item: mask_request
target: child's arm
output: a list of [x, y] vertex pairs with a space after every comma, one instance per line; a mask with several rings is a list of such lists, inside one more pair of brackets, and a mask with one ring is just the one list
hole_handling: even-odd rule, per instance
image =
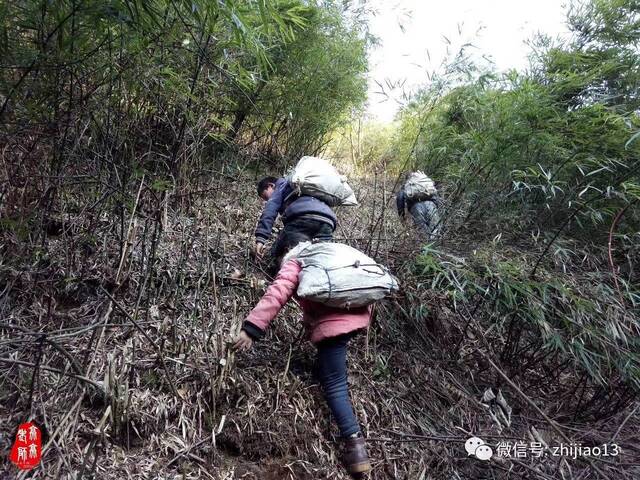
[[273, 283], [268, 287], [266, 292], [258, 303], [249, 314], [243, 324], [242, 330], [254, 340], [260, 339], [264, 334], [270, 323], [277, 315], [281, 309], [294, 294], [298, 285], [298, 276], [301, 268], [298, 262], [294, 260], [290, 260], [283, 265]]
[[257, 244], [263, 244], [267, 242], [271, 236], [272, 232], [273, 224], [281, 210], [284, 202], [285, 196], [289, 193], [290, 187], [286, 179], [282, 178], [277, 181], [275, 189], [271, 197], [266, 203], [256, 229], [255, 234]]

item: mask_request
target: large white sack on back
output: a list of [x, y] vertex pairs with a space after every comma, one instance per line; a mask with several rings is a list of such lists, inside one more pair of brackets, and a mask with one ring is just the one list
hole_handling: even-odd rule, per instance
[[298, 245], [287, 254], [285, 261], [294, 257], [303, 266], [299, 276], [299, 282], [297, 293], [299, 297], [334, 307], [349, 308], [361, 307], [373, 303], [398, 290], [398, 283], [395, 277], [389, 273], [387, 269], [360, 251], [345, 244], [326, 242], [315, 243], [305, 242]]
[[418, 171], [410, 174], [404, 186], [405, 194], [408, 200], [425, 200], [430, 198], [437, 194], [437, 191], [433, 180], [420, 171]]
[[288, 178], [293, 188], [303, 195], [307, 195], [315, 197], [325, 202], [330, 206], [352, 206], [358, 204], [353, 191], [347, 182], [345, 177], [339, 174], [337, 170], [327, 161], [321, 158], [306, 156], [301, 158], [293, 171]]

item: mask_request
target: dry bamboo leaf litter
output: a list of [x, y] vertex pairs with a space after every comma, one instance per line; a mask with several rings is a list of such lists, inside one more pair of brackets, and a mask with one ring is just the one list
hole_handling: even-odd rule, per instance
[[[100, 218], [104, 248], [88, 255], [78, 252], [74, 270], [62, 268], [68, 247], [62, 238], [51, 238], [46, 264], [14, 266], [3, 274], [13, 282], [5, 299], [12, 314], [1, 322], [44, 333], [67, 353], [50, 346], [37, 347], [38, 336], [0, 327], [0, 355], [16, 362], [0, 364], [2, 391], [0, 395], [1, 448], [7, 452], [12, 426], [22, 421], [33, 369], [16, 361], [34, 363], [38, 348], [43, 348], [42, 364], [56, 370], [40, 370], [33, 396], [33, 414], [52, 438], [41, 465], [29, 477], [72, 479], [82, 470], [84, 478], [179, 479], [345, 479], [335, 441], [337, 433], [312, 374], [314, 348], [300, 337], [299, 309], [292, 303], [283, 310], [266, 338], [245, 355], [231, 352], [228, 344], [268, 283], [261, 268], [248, 254], [260, 208], [252, 183], [239, 180], [218, 192], [216, 201], [203, 196], [193, 200], [189, 213], [168, 210], [162, 230], [155, 238], [145, 190], [140, 190], [141, 207], [129, 222], [127, 250], [119, 250], [108, 217]], [[351, 396], [362, 427], [368, 438], [374, 479], [509, 478], [554, 478], [584, 475], [588, 465], [552, 459], [542, 465], [531, 459], [484, 463], [467, 457], [463, 445], [471, 433], [491, 439], [542, 437], [548, 443], [558, 443], [557, 435], [506, 385], [500, 390], [513, 408], [512, 425], [499, 429], [481, 397], [496, 378], [480, 368], [473, 354], [474, 338], [467, 339], [459, 359], [447, 356], [452, 342], [446, 329], [461, 323], [440, 293], [412, 281], [407, 264], [420, 249], [415, 232], [400, 223], [390, 208], [381, 216], [370, 208], [384, 197], [381, 189], [365, 182], [357, 186], [361, 207], [340, 209], [336, 238], [384, 258], [409, 290], [419, 292], [438, 309], [441, 320], [433, 329], [406, 320], [401, 299], [380, 304], [370, 333], [355, 340], [349, 354]], [[606, 423], [564, 430], [575, 441], [616, 437], [620, 445], [631, 444], [638, 421], [621, 416]], [[631, 465], [640, 454], [637, 448], [616, 463], [599, 465], [613, 478], [638, 478], [640, 471]], [[70, 376], [74, 373], [69, 355], [110, 397]], [[69, 219], [80, 232], [87, 221], [81, 217]], [[13, 475], [9, 462], [0, 466], [5, 475]]]

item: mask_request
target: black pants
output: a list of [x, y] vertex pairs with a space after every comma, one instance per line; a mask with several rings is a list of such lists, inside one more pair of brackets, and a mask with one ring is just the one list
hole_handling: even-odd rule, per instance
[[275, 241], [271, 250], [272, 264], [270, 270], [278, 270], [281, 257], [290, 249], [302, 242], [314, 240], [319, 241], [331, 241], [333, 238], [333, 233], [334, 229], [333, 225], [318, 219], [301, 216], [293, 219], [287, 222]]

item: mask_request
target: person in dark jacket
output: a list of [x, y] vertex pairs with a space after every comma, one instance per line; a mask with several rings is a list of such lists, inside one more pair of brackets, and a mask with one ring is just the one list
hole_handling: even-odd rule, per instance
[[255, 232], [255, 253], [261, 258], [264, 254], [265, 244], [271, 237], [273, 225], [278, 215], [282, 215], [284, 227], [275, 241], [271, 250], [271, 255], [276, 265], [285, 252], [286, 245], [297, 244], [297, 237], [301, 241], [308, 239], [319, 241], [332, 241], [337, 222], [336, 216], [332, 209], [325, 203], [314, 197], [297, 194], [285, 178], [265, 177], [257, 183], [257, 192], [260, 198], [266, 203]]
[[396, 195], [396, 204], [399, 216], [404, 220], [406, 210], [408, 210], [413, 218], [415, 225], [421, 230], [430, 238], [436, 235], [439, 227], [440, 219], [439, 212], [440, 200], [436, 194], [427, 199], [418, 201], [407, 198], [404, 185]]

